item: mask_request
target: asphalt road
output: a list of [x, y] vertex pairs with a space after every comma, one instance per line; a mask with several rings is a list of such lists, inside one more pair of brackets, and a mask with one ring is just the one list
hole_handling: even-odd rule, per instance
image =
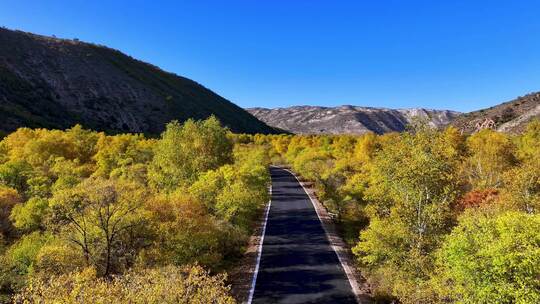
[[356, 303], [350, 284], [335, 252], [326, 237], [322, 225], [308, 196], [293, 175], [282, 169], [271, 167], [272, 183], [272, 201], [268, 217], [260, 264], [253, 297], [253, 303]]

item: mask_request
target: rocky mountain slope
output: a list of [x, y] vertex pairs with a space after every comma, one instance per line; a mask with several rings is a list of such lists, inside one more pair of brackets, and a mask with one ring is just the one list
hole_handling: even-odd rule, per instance
[[536, 118], [540, 118], [540, 92], [535, 92], [515, 99], [489, 108], [464, 114], [453, 121], [452, 124], [467, 133], [472, 133], [480, 130], [484, 128], [490, 128], [505, 132], [514, 133], [518, 133], [524, 130], [528, 122]]
[[53, 38], [0, 28], [0, 131], [11, 131], [22, 126], [56, 128], [66, 128], [78, 123], [88, 128], [112, 132], [142, 132], [156, 134], [162, 131], [166, 123], [174, 119], [182, 121], [191, 118], [202, 119], [214, 114], [226, 125], [236, 132], [258, 133], [267, 133], [275, 131], [239, 107], [192, 80], [169, 73], [149, 64], [136, 60], [114, 49], [78, 41]]
[[413, 109], [389, 109], [383, 108], [361, 107], [347, 105], [338, 107], [300, 106], [285, 108], [268, 109], [266, 108], [251, 108], [247, 110], [261, 120], [271, 126], [295, 133], [304, 134], [316, 134], [320, 133], [337, 134], [359, 134], [369, 132], [374, 132], [380, 134], [393, 131], [401, 131], [417, 117], [427, 119], [430, 124], [437, 127], [445, 125], [461, 114], [458, 112], [443, 110]]

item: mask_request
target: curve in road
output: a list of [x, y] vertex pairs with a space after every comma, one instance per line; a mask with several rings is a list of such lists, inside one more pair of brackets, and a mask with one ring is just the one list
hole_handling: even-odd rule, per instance
[[273, 167], [270, 169], [272, 180], [272, 192], [271, 203], [266, 224], [266, 228], [253, 296], [252, 303], [357, 303], [349, 281], [336, 254], [326, 236], [324, 229], [310, 200], [303, 188], [292, 174], [283, 169]]

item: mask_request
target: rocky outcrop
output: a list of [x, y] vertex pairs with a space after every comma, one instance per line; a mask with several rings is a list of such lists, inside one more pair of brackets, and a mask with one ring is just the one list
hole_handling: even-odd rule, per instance
[[518, 133], [523, 131], [531, 120], [540, 118], [540, 93], [531, 93], [507, 102], [488, 108], [464, 114], [451, 123], [460, 129], [465, 133], [473, 133], [483, 129], [488, 128], [509, 133]]

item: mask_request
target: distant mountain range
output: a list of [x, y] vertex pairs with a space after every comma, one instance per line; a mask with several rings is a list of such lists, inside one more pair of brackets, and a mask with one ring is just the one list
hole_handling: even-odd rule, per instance
[[297, 106], [271, 109], [263, 108], [252, 108], [246, 109], [252, 114], [269, 125], [289, 132], [301, 134], [318, 134], [322, 133], [335, 134], [360, 134], [368, 132], [372, 132], [380, 134], [395, 131], [403, 131], [414, 119], [421, 118], [433, 126], [438, 127], [453, 125], [465, 133], [473, 133], [485, 128], [489, 128], [503, 132], [512, 133], [519, 133], [523, 131], [528, 123], [534, 119], [540, 119], [540, 92], [535, 92], [489, 108], [467, 113], [463, 113], [446, 110], [435, 110], [419, 108], [407, 109], [393, 109], [352, 106], [348, 105], [336, 107], [304, 106]]
[[372, 132], [380, 134], [395, 131], [402, 131], [415, 119], [421, 118], [437, 128], [446, 125], [462, 113], [446, 110], [435, 110], [418, 108], [408, 109], [392, 109], [354, 106], [347, 105], [336, 107], [304, 106], [271, 109], [263, 108], [247, 108], [249, 112], [269, 125], [281, 129], [294, 133], [303, 134], [319, 134], [323, 133], [334, 134], [360, 134], [368, 132]]
[[213, 114], [234, 131], [249, 133], [270, 133], [274, 130], [234, 104], [192, 80], [164, 71], [152, 65], [132, 58], [114, 49], [75, 40], [60, 39], [0, 28], [0, 131], [8, 132], [20, 127], [68, 128], [78, 123], [88, 128], [112, 132], [140, 132], [158, 134], [163, 130], [166, 123], [172, 120], [184, 121], [189, 118], [202, 119]]

